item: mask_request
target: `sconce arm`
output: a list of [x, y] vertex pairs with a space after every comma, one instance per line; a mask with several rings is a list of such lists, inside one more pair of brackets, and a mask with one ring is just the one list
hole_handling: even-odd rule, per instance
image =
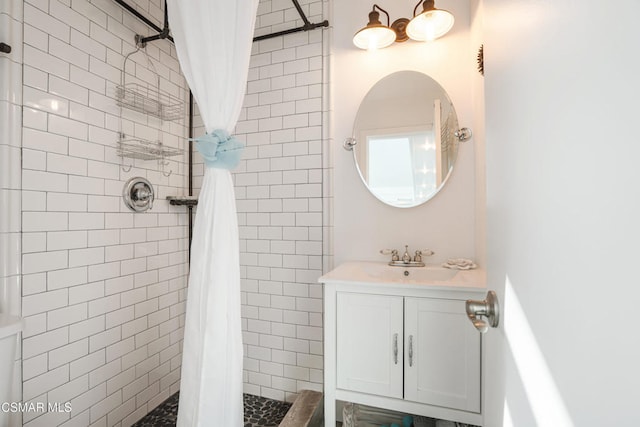
[[[391, 26], [390, 25], [390, 17], [387, 11], [380, 7], [379, 5], [375, 4], [374, 3], [372, 10], [372, 14], [377, 9], [385, 14], [387, 19], [387, 27]], [[371, 15], [370, 13], [370, 17], [371, 18]], [[370, 19], [370, 21], [372, 20]]]

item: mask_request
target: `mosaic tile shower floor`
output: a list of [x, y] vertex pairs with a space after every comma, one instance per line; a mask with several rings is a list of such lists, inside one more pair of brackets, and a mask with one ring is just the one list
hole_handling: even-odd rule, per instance
[[[247, 394], [244, 394], [244, 427], [277, 427], [286, 414], [292, 403], [283, 402]], [[174, 427], [176, 423], [179, 397], [179, 393], [176, 393], [135, 424], [132, 427]]]

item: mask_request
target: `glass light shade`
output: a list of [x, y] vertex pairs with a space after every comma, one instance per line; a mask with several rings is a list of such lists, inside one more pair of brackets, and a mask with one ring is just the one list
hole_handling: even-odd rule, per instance
[[454, 18], [452, 14], [445, 10], [433, 9], [431, 10], [425, 11], [414, 17], [407, 26], [406, 31], [410, 38], [417, 41], [429, 41], [434, 40], [446, 34], [452, 27], [454, 23]]
[[354, 35], [353, 42], [358, 48], [372, 50], [386, 47], [394, 43], [396, 37], [396, 33], [388, 27], [382, 25], [376, 26], [369, 26], [368, 26], [360, 30]]

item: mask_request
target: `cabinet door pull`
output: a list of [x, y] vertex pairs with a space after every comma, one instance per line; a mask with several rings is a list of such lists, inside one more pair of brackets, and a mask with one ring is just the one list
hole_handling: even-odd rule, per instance
[[413, 361], [413, 336], [411, 335], [409, 335], [409, 347], [408, 352], [409, 362], [409, 366], [412, 367]]
[[394, 362], [397, 366], [398, 360], [398, 335], [396, 332], [393, 336], [393, 348], [394, 358]]

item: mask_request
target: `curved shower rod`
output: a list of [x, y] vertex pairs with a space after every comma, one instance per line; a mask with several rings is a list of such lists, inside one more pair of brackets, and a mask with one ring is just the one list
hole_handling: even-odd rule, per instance
[[[147, 42], [162, 39], [167, 39], [172, 42], [174, 42], [173, 38], [169, 35], [170, 29], [169, 29], [167, 9], [165, 0], [164, 19], [164, 23], [163, 28], [161, 28], [139, 12], [124, 0], [113, 0], [148, 26], [158, 32], [158, 34], [140, 38], [135, 41], [143, 46]], [[304, 23], [302, 26], [290, 29], [254, 37], [253, 42], [258, 41], [294, 33], [304, 31], [309, 31], [317, 28], [330, 26], [328, 20], [317, 23], [311, 23], [308, 19], [301, 7], [298, 0], [291, 0]]]

